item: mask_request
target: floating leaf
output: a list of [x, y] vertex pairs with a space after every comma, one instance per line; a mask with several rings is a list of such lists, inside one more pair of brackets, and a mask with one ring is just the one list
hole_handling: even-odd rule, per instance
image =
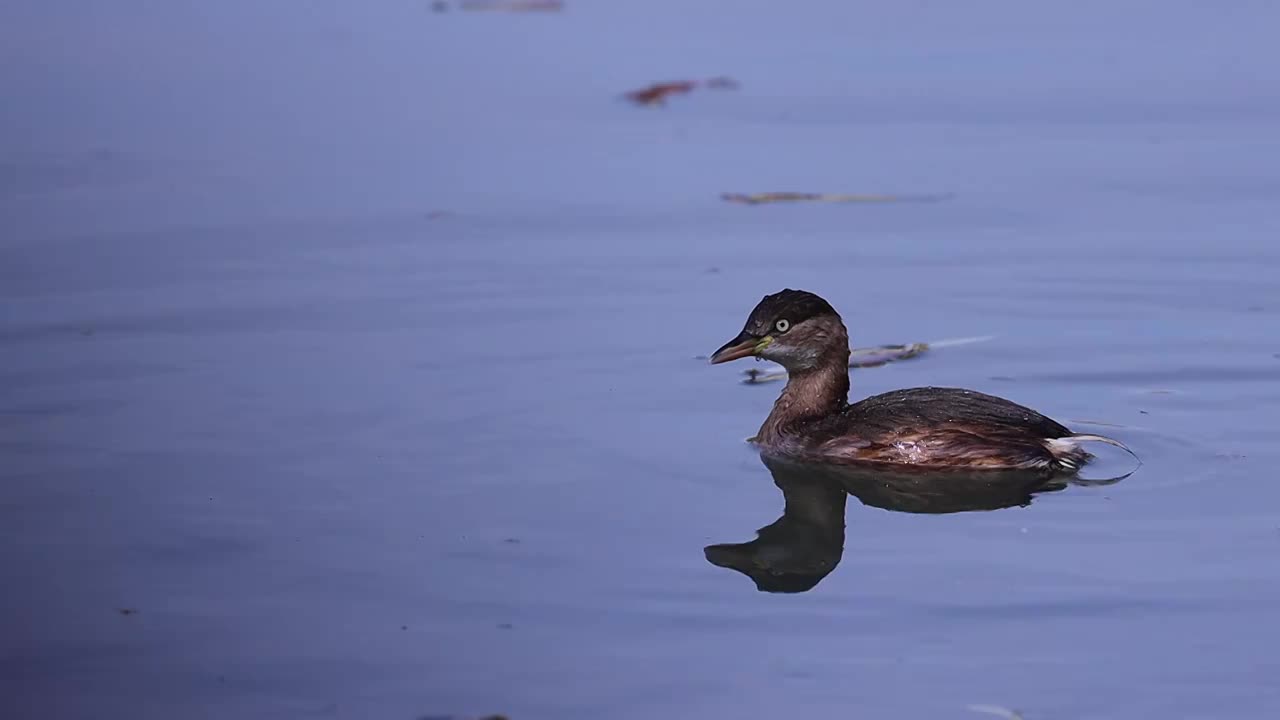
[[727, 202], [749, 205], [795, 202], [859, 203], [937, 202], [949, 198], [951, 194], [928, 194], [906, 195], [884, 194], [842, 194], [799, 192], [766, 192], [749, 194], [737, 193], [721, 193], [721, 199]]

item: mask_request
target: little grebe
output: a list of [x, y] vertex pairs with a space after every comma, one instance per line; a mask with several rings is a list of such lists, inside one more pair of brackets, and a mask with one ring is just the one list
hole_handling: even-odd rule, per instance
[[1081, 441], [1100, 441], [1133, 452], [1117, 441], [1102, 436], [1075, 433], [1058, 422], [1008, 400], [965, 389], [929, 387], [893, 391], [848, 404], [850, 347], [847, 332], [839, 315], [826, 300], [810, 292], [786, 289], [764, 297], [751, 313], [741, 333], [712, 354], [712, 365], [751, 356], [778, 362], [789, 372], [787, 384], [753, 441], [767, 450], [826, 461], [881, 463], [922, 468], [1021, 469], [1073, 472], [1093, 456], [1080, 447]]

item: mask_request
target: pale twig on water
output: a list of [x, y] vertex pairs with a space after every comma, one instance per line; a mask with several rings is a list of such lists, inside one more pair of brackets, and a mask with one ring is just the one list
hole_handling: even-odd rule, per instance
[[[951, 347], [989, 340], [994, 336], [976, 336], [967, 338], [946, 339], [934, 342], [899, 345], [887, 345], [868, 348], [857, 348], [851, 349], [849, 368], [871, 368], [916, 357], [928, 351], [942, 347]], [[761, 384], [786, 379], [787, 373], [782, 366], [766, 361], [764, 368], [750, 368], [743, 371], [745, 384]]]
[[974, 712], [992, 715], [1003, 718], [1006, 720], [1024, 720], [1024, 716], [1019, 711], [995, 705], [983, 704], [968, 705], [968, 709]]

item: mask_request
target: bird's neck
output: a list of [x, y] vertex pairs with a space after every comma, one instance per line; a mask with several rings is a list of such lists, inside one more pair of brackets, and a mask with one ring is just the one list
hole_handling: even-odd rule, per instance
[[838, 338], [833, 338], [829, 348], [813, 367], [800, 370], [789, 370], [787, 383], [757, 435], [756, 441], [763, 444], [774, 444], [804, 425], [838, 413], [847, 405], [850, 385], [848, 372], [849, 346], [846, 333], [840, 333]]

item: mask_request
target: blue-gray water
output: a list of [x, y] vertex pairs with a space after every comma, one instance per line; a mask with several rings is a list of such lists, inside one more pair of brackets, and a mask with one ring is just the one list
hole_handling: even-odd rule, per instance
[[[1270, 717], [1280, 710], [1277, 448], [1272, 419], [1280, 406], [1280, 103], [1274, 37], [1280, 14], [1270, 3], [983, 3], [571, 2], [562, 14], [431, 13], [425, 2], [13, 2], [0, 9], [0, 518], [7, 540], [0, 548], [0, 714], [7, 718], [394, 718], [503, 712], [515, 719], [838, 717], [968, 718], [975, 703], [1020, 709], [1027, 719]], [[816, 290], [841, 310], [858, 345], [991, 335], [993, 339], [853, 374], [855, 396], [928, 383], [1000, 393], [1070, 424], [1126, 440], [1146, 463], [1122, 484], [1044, 494], [1028, 507], [935, 516], [888, 512], [850, 500], [842, 563], [809, 593], [774, 595], [703, 559], [704, 544], [747, 541], [782, 512], [782, 494], [742, 440], [757, 428], [779, 387], [738, 385], [741, 368], [696, 361], [735, 334], [758, 297], [786, 286]], [[720, 192], [953, 193], [937, 204], [742, 206], [720, 202]], [[618, 95], [657, 80], [733, 76], [742, 88], [677, 96], [664, 108], [633, 108]]]

